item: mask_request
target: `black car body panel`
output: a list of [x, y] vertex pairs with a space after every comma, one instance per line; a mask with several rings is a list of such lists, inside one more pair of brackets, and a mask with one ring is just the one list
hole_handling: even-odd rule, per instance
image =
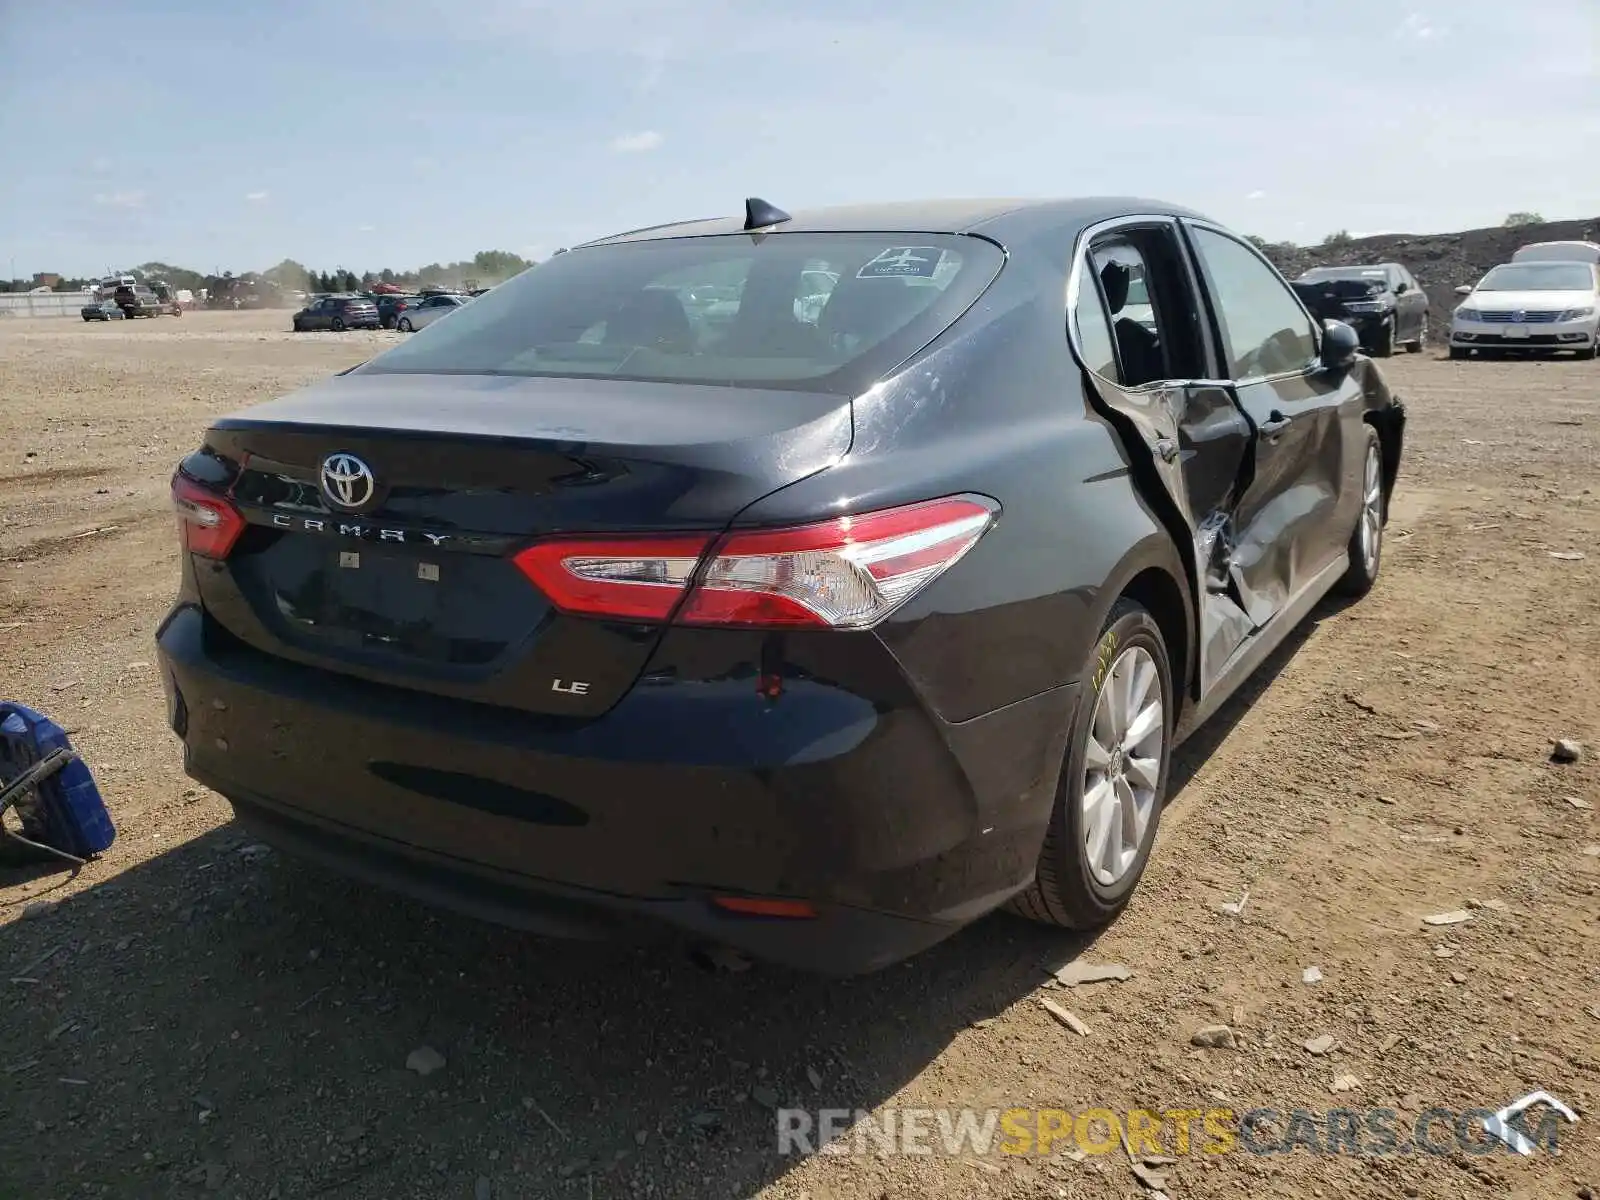
[[[713, 387], [685, 389], [671, 408], [646, 401], [651, 385], [611, 381], [419, 376], [373, 377], [356, 373], [215, 423], [206, 443], [250, 529], [228, 568], [199, 570], [196, 588], [208, 614], [250, 645], [294, 661], [326, 664], [374, 680], [512, 708], [585, 716], [601, 714], [634, 683], [660, 630], [567, 617], [551, 608], [505, 558], [531, 534], [651, 529], [720, 531], [742, 508], [784, 483], [823, 469], [843, 456], [850, 444], [849, 400], [824, 394], [739, 392]], [[318, 492], [318, 464], [337, 451], [385, 464], [385, 483], [365, 512], [334, 512]], [[549, 681], [577, 677], [589, 685], [582, 697], [550, 691]], [[436, 580], [417, 578], [418, 556], [441, 567]], [[340, 568], [343, 553], [360, 553], [359, 569]]]
[[[1134, 596], [1160, 621], [1183, 698], [1179, 737], [1216, 708], [1343, 571], [1361, 499], [1358, 439], [1379, 428], [1387, 489], [1397, 475], [1405, 414], [1369, 360], [1322, 364], [1319, 326], [1283, 286], [1284, 345], [1312, 350], [1294, 369], [1241, 372], [1231, 359], [1227, 280], [1260, 255], [1191, 211], [1146, 200], [1057, 202], [956, 202], [805, 214], [753, 237], [722, 221], [642, 231], [593, 244], [623, 255], [638, 243], [736, 238], [741, 256], [788, 253], [790, 233], [888, 237], [892, 249], [975, 246], [971, 287], [834, 369], [796, 366], [771, 386], [629, 378], [653, 359], [583, 350], [602, 375], [426, 370], [430, 353], [492, 328], [544, 271], [578, 271], [587, 246], [550, 260], [361, 368], [216, 423], [177, 480], [231, 505], [243, 530], [222, 559], [186, 552], [178, 601], [158, 635], [171, 724], [184, 742], [186, 767], [270, 836], [365, 877], [531, 929], [594, 933], [639, 916], [795, 965], [842, 972], [874, 968], [932, 943], [1030, 884], [1093, 647], [1117, 598]], [[958, 495], [988, 505], [993, 517], [956, 563], [862, 628], [748, 628], [572, 614], [512, 565], [548, 538], [746, 538]], [[1142, 257], [1172, 377], [1146, 384], [1096, 358], [1081, 305], [1118, 310], [1100, 254]], [[809, 921], [730, 916], [711, 900], [732, 895], [806, 904]], [[345, 455], [370, 468], [367, 492], [345, 503]]]

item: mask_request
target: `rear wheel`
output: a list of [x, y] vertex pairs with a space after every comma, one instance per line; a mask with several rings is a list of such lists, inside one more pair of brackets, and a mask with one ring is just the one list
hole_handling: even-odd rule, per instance
[[1381, 566], [1382, 538], [1387, 515], [1382, 476], [1381, 444], [1377, 431], [1369, 425], [1364, 427], [1366, 436], [1361, 487], [1361, 504], [1348, 547], [1350, 562], [1347, 571], [1336, 586], [1338, 591], [1345, 595], [1359, 597], [1369, 592], [1375, 583]]
[[338, 317], [334, 317], [330, 324], [331, 331], [336, 332], [343, 332], [346, 327], [344, 320]]
[[1124, 598], [1114, 606], [1084, 672], [1085, 687], [1069, 739], [1067, 755], [1033, 883], [1010, 902], [1013, 911], [1034, 920], [1075, 930], [1107, 925], [1125, 907], [1142, 874], [1159, 824], [1167, 784], [1173, 712], [1170, 669], [1162, 633], [1147, 609]]
[[1418, 330], [1417, 337], [1404, 343], [1408, 353], [1419, 353], [1423, 351], [1426, 345], [1428, 330], [1428, 323], [1425, 316]]

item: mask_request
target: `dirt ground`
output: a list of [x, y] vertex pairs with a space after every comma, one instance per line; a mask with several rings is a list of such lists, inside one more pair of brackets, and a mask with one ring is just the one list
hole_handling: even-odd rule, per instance
[[[210, 418], [357, 362], [400, 334], [290, 335], [285, 313], [242, 313], [90, 326], [67, 320], [0, 323], [0, 694], [57, 715], [92, 765], [121, 832], [111, 852], [79, 874], [0, 870], [0, 1197], [223, 1195], [247, 1200], [529, 1197], [1152, 1197], [1121, 1147], [1088, 1155], [1064, 1141], [1053, 1154], [778, 1155], [772, 1105], [860, 1110], [973, 1108], [1244, 1109], [1307, 1110], [1394, 1108], [1404, 1136], [1427, 1109], [1494, 1108], [1543, 1087], [1580, 1113], [1555, 1155], [1475, 1154], [1435, 1126], [1444, 1154], [1188, 1153], [1141, 1170], [1171, 1200], [1231, 1197], [1590, 1197], [1600, 1170], [1600, 362], [1446, 362], [1432, 352], [1383, 364], [1411, 411], [1409, 440], [1379, 587], [1358, 605], [1320, 610], [1239, 699], [1180, 753], [1177, 790], [1143, 886], [1126, 915], [1089, 944], [996, 915], [907, 965], [845, 983], [767, 970], [712, 975], [664, 949], [542, 942], [371, 891], [256, 847], [230, 824], [226, 803], [186, 781], [164, 714], [151, 637], [177, 579], [167, 477]], [[1125, 980], [1062, 988], [1043, 969], [1072, 959], [1130, 967]], [[1230, 1025], [1233, 1047], [1191, 1046], [1197, 1028]], [[1549, 762], [1555, 737], [1586, 743], [1580, 763]], [[1040, 1003], [1046, 997], [1081, 1017], [1087, 1036], [1066, 1029]], [[426, 1077], [406, 1064], [425, 1045], [446, 1062]], [[1471, 919], [1436, 928], [1422, 919], [1451, 909]]]

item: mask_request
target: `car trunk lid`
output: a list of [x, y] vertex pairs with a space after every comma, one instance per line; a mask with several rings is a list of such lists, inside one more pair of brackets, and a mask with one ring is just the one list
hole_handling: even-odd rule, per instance
[[632, 686], [659, 637], [659, 626], [590, 620], [560, 613], [510, 559], [516, 550], [545, 535], [720, 531], [748, 503], [833, 463], [849, 448], [851, 431], [849, 398], [818, 393], [627, 381], [428, 375], [341, 376], [215, 423], [204, 448], [247, 526], [226, 560], [194, 559], [202, 604], [228, 632], [261, 652], [369, 679], [531, 711], [590, 717], [606, 710]]

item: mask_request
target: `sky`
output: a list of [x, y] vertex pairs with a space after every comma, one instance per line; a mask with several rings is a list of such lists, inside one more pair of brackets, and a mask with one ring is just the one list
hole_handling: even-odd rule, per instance
[[874, 0], [569, 0], [267, 0], [137, 0], [93, 5], [0, 0], [0, 273], [90, 275], [154, 259], [205, 271], [262, 269], [288, 257], [318, 269], [412, 267], [500, 248], [538, 259], [559, 247], [638, 226], [736, 213], [751, 194], [786, 208], [925, 197], [1139, 195], [1192, 206], [1246, 233], [1313, 244], [1334, 230], [1431, 232], [1497, 224], [1512, 210], [1573, 218], [1600, 215], [1600, 7], [1596, 0], [1338, 0]]

